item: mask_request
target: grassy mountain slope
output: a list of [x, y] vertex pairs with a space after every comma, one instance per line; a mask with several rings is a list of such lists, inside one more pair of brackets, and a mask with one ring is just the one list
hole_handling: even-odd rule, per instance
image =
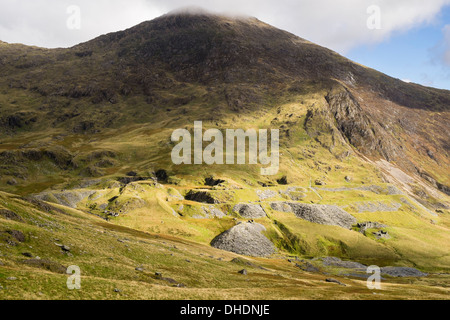
[[[365, 281], [351, 276], [343, 280], [349, 287], [331, 287], [323, 282], [323, 273], [306, 273], [286, 261], [287, 255], [309, 259], [330, 256], [356, 261], [369, 265], [414, 267], [432, 274], [427, 278], [411, 280], [414, 286], [405, 287], [406, 280], [390, 279], [384, 298], [445, 297], [447, 277], [438, 273], [449, 271], [450, 147], [450, 92], [406, 83], [354, 63], [331, 51], [251, 18], [233, 18], [208, 14], [169, 14], [121, 32], [109, 34], [68, 49], [46, 49], [0, 42], [0, 171], [1, 209], [16, 212], [24, 221], [12, 222], [1, 217], [0, 262], [0, 285], [5, 286], [6, 277], [18, 275], [46, 298], [249, 298], [338, 298], [345, 292], [351, 298], [368, 298]], [[172, 131], [179, 128], [193, 129], [194, 121], [203, 120], [204, 128], [280, 129], [281, 168], [278, 176], [262, 177], [258, 165], [207, 166], [175, 166], [170, 159]], [[250, 281], [238, 275], [229, 261], [237, 255], [211, 248], [210, 243], [218, 235], [246, 219], [232, 209], [239, 203], [260, 204], [268, 216], [255, 220], [267, 229], [265, 235], [276, 245], [277, 255], [268, 259], [254, 258], [255, 263], [267, 269], [250, 272]], [[355, 224], [352, 230], [312, 223], [298, 218], [292, 213], [273, 210], [272, 203], [281, 201], [340, 206], [361, 223], [369, 221], [384, 224], [390, 239], [377, 239], [375, 229], [361, 232]], [[75, 264], [86, 270], [89, 292], [64, 292], [64, 275], [36, 270], [36, 262], [22, 271], [22, 255], [27, 245], [34, 255], [57, 263], [56, 270]], [[26, 285], [20, 281], [6, 284], [14, 290], [0, 291], [4, 298], [17, 298], [26, 293]], [[9, 229], [21, 231], [27, 240], [17, 246], [9, 244]], [[215, 202], [187, 200], [189, 192], [208, 193]], [[65, 256], [54, 243], [57, 239], [74, 248]], [[160, 271], [176, 279], [175, 283], [155, 278], [153, 274]], [[39, 207], [20, 197], [40, 198]], [[62, 210], [45, 212], [45, 202]], [[213, 208], [226, 216], [217, 219], [210, 214]], [[224, 181], [215, 185], [207, 185], [210, 177]], [[178, 281], [188, 288], [172, 288]], [[123, 289], [124, 295], [113, 292], [115, 287]], [[133, 270], [143, 264], [145, 272]], [[224, 260], [209, 259], [210, 255]]]
[[[448, 289], [442, 284], [449, 276], [431, 275], [425, 279], [406, 280], [391, 278], [384, 283], [382, 294], [375, 296], [366, 286], [365, 280], [345, 277], [338, 277], [347, 287], [325, 282], [326, 275], [305, 273], [281, 256], [268, 259], [254, 258], [244, 258], [197, 243], [166, 235], [146, 233], [108, 223], [100, 219], [76, 210], [29, 201], [9, 194], [0, 193], [0, 205], [16, 213], [19, 221], [1, 219], [0, 236], [2, 240], [7, 238], [12, 245], [8, 247], [2, 244], [0, 260], [0, 299], [199, 299], [340, 299], [343, 295], [349, 299], [405, 299], [413, 297], [427, 299], [442, 299], [448, 295]], [[82, 271], [81, 290], [67, 290], [66, 283], [68, 276], [63, 274], [69, 265], [78, 265]], [[245, 267], [249, 273], [245, 277], [237, 272]], [[65, 252], [59, 245], [68, 245], [70, 252]], [[9, 234], [14, 230], [16, 238]], [[18, 236], [19, 231], [23, 237]]]

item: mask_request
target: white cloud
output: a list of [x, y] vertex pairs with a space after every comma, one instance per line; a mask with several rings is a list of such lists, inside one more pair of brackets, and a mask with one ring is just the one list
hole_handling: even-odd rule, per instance
[[431, 64], [438, 68], [440, 71], [437, 76], [434, 77], [447, 84], [446, 89], [450, 89], [448, 85], [450, 82], [450, 23], [442, 28], [442, 39], [432, 48], [429, 51], [431, 58], [430, 60]]
[[[230, 12], [246, 14], [252, 16], [307, 39], [342, 53], [362, 44], [376, 44], [389, 38], [393, 33], [405, 31], [423, 24], [433, 23], [444, 5], [450, 4], [450, 0], [291, 0], [230, 0], [226, 1], [212, 0], [191, 0], [190, 4], [217, 12]], [[154, 18], [166, 12], [186, 5], [186, 0], [20, 0], [0, 0], [0, 40], [38, 45], [47, 47], [70, 46], [108, 32], [121, 30]], [[69, 5], [77, 5], [81, 7], [82, 21], [82, 30], [67, 30], [66, 25], [67, 15], [66, 10]], [[375, 4], [381, 8], [381, 29], [370, 30], [367, 26], [367, 8]]]
[[[164, 13], [151, 5], [145, 0], [97, 0], [93, 1], [85, 0], [0, 0], [0, 40], [12, 43], [21, 43], [46, 47], [68, 47], [89, 40], [102, 34], [126, 29], [146, 20], [152, 19]], [[81, 10], [81, 30], [69, 30], [66, 23], [69, 16], [66, 9], [72, 5], [78, 5]]]
[[429, 49], [430, 61], [429, 61], [432, 65], [437, 66], [442, 66], [444, 72], [446, 77], [450, 77], [450, 72], [448, 67], [450, 66], [450, 23], [442, 28], [442, 37], [438, 43], [433, 47]]
[[450, 25], [446, 25], [443, 30], [444, 37], [443, 44], [443, 53], [442, 57], [444, 64], [450, 66]]

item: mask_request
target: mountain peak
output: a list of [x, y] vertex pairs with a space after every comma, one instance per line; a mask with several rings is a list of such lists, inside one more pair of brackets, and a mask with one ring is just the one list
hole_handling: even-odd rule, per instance
[[214, 17], [218, 18], [221, 17], [223, 18], [244, 20], [249, 19], [253, 19], [258, 20], [255, 18], [241, 13], [233, 12], [216, 12], [210, 11], [198, 6], [187, 6], [185, 7], [181, 7], [177, 9], [171, 11], [161, 17], [180, 16], [203, 16]]
[[169, 16], [186, 15], [212, 15], [214, 14], [210, 11], [204, 9], [204, 8], [197, 6], [184, 6], [186, 7], [181, 7], [173, 10], [167, 13], [165, 16]]

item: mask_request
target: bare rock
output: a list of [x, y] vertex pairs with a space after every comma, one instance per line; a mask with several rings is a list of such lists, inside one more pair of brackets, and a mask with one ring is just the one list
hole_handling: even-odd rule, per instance
[[296, 263], [296, 267], [297, 267], [306, 272], [315, 273], [320, 272], [319, 268], [318, 268], [309, 262], [307, 261], [305, 261], [300, 264]]
[[213, 204], [218, 204], [220, 203], [210, 192], [206, 191], [196, 191], [192, 190], [188, 192], [188, 193], [185, 197], [186, 200], [202, 203]]
[[306, 197], [307, 195], [307, 191], [305, 188], [295, 187], [290, 187], [285, 190], [286, 191], [280, 190], [280, 194], [283, 195], [287, 196], [290, 199], [294, 201], [300, 201]]
[[237, 204], [233, 209], [234, 211], [238, 213], [244, 218], [250, 219], [254, 219], [266, 217], [266, 213], [263, 208], [259, 205], [251, 204]]
[[69, 191], [57, 192], [54, 193], [50, 192], [46, 192], [36, 195], [36, 199], [43, 201], [55, 203], [68, 207], [73, 208], [77, 207], [78, 203], [82, 201], [90, 196], [95, 193], [95, 191], [89, 190], [73, 190]]
[[10, 210], [4, 209], [0, 209], [0, 217], [2, 217], [6, 219], [7, 220], [19, 221], [20, 222], [24, 220], [16, 213]]
[[283, 176], [283, 177], [277, 180], [277, 183], [281, 185], [285, 185], [289, 184], [287, 176]]
[[377, 239], [390, 239], [391, 237], [387, 231], [381, 230], [377, 232], [375, 232], [373, 233]]
[[30, 259], [22, 262], [24, 264], [33, 267], [46, 270], [54, 273], [65, 274], [66, 274], [66, 272], [67, 268], [56, 262], [46, 259]]
[[326, 257], [322, 259], [323, 265], [326, 266], [336, 267], [349, 269], [360, 270], [366, 270], [367, 268], [368, 267], [360, 263], [352, 261], [344, 261], [339, 258], [335, 257]]
[[210, 186], [212, 187], [217, 186], [225, 182], [225, 180], [220, 179], [216, 179], [213, 177], [209, 177], [205, 179], [205, 184], [206, 186]]
[[429, 275], [414, 268], [402, 267], [383, 267], [385, 268], [381, 268], [381, 273], [392, 277], [425, 277]]
[[399, 203], [393, 202], [389, 204], [388, 204], [381, 202], [375, 202], [371, 201], [373, 202], [364, 202], [356, 203], [357, 210], [361, 213], [366, 212], [396, 212], [400, 209], [402, 205]]
[[360, 230], [360, 233], [366, 235], [366, 231], [370, 229], [377, 229], [379, 230], [387, 227], [387, 226], [377, 222], [370, 222], [370, 221], [368, 222], [358, 223], [357, 226]]
[[13, 237], [16, 240], [20, 242], [25, 242], [26, 239], [24, 234], [20, 231], [16, 230], [7, 230], [6, 233], [7, 233]]
[[342, 286], [346, 286], [346, 285], [337, 280], [332, 278], [327, 278], [329, 279], [324, 280], [329, 283], [333, 283], [338, 284]]
[[278, 193], [272, 190], [257, 190], [257, 194], [260, 200], [264, 201], [265, 200], [276, 197]]
[[215, 238], [211, 243], [212, 246], [219, 249], [249, 256], [262, 257], [269, 256], [275, 252], [275, 248], [272, 242], [265, 236], [261, 233], [266, 230], [264, 226], [256, 223], [243, 223], [238, 225], [237, 225]]
[[17, 180], [13, 178], [12, 178], [8, 180], [7, 183], [8, 185], [13, 186], [17, 185]]
[[274, 202], [270, 204], [272, 209], [276, 211], [278, 211], [288, 213], [292, 213], [293, 211], [292, 207], [291, 207], [290, 203], [282, 202]]
[[326, 185], [326, 183], [320, 179], [316, 179], [318, 180], [315, 180], [315, 185], [318, 186], [322, 186]]
[[337, 226], [347, 229], [351, 229], [353, 225], [357, 222], [356, 218], [337, 206], [331, 205], [318, 205], [295, 203], [290, 203], [290, 207], [291, 206], [296, 216], [300, 218], [317, 224]]

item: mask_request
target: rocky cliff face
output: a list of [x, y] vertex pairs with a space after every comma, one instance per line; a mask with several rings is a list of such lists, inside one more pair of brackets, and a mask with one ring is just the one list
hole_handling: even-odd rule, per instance
[[388, 161], [395, 160], [404, 155], [393, 140], [391, 134], [378, 123], [372, 120], [369, 114], [364, 111], [350, 92], [347, 89], [343, 88], [338, 91], [335, 90], [329, 93], [326, 97], [331, 113], [336, 122], [337, 127], [349, 143], [366, 155], [375, 156], [381, 156]]

